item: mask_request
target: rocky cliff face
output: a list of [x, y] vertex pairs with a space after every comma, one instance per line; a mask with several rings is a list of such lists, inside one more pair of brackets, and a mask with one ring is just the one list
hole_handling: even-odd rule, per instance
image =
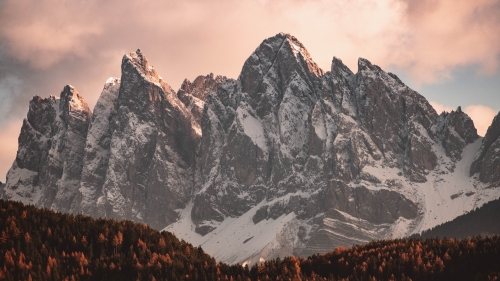
[[[223, 83], [216, 92], [207, 97], [202, 117], [201, 174], [189, 217], [182, 219], [194, 222], [194, 231], [204, 237], [194, 240], [212, 250], [218, 258], [231, 261], [254, 261], [285, 255], [307, 255], [342, 245], [350, 245], [374, 239], [403, 236], [436, 225], [439, 221], [453, 218], [457, 209], [464, 210], [499, 195], [499, 191], [485, 191], [471, 180], [466, 172], [478, 147], [478, 136], [471, 119], [459, 108], [455, 111], [438, 115], [425, 98], [403, 84], [399, 78], [364, 59], [359, 59], [357, 73], [353, 73], [337, 58], [333, 58], [331, 70], [325, 73], [312, 60], [304, 46], [294, 36], [279, 34], [264, 41], [247, 60], [238, 79]], [[232, 236], [228, 229], [237, 233], [239, 229], [228, 227], [228, 221], [244, 229], [240, 240], [234, 236], [234, 247], [260, 239], [263, 246], [242, 253], [232, 251], [221, 253], [216, 249], [221, 237]], [[263, 235], [270, 221], [280, 221], [272, 240]], [[187, 238], [194, 234], [181, 230], [183, 223], [176, 223], [167, 229]], [[252, 227], [241, 225], [249, 216]]]
[[471, 166], [470, 171], [471, 176], [477, 174], [480, 180], [491, 185], [491, 187], [497, 187], [500, 183], [500, 112], [494, 119], [491, 126], [488, 129], [480, 149], [475, 158]]
[[[66, 86], [59, 99], [52, 97], [45, 99], [34, 97], [20, 135], [18, 155], [8, 176], [7, 186], [2, 189], [3, 197], [22, 201], [66, 212], [81, 213], [99, 217], [104, 216], [117, 219], [129, 219], [147, 223], [156, 228], [161, 228], [177, 219], [176, 209], [183, 208], [190, 199], [194, 188], [196, 154], [200, 143], [199, 120], [190, 112], [199, 112], [207, 93], [227, 78], [211, 75], [197, 78], [193, 84], [186, 80], [178, 95], [160, 77], [139, 50], [124, 56], [122, 63], [122, 77], [108, 79], [92, 114], [82, 98], [73, 87]], [[192, 102], [185, 105], [179, 96], [186, 102]]]
[[353, 72], [337, 58], [333, 59], [330, 71], [325, 72], [316, 65], [303, 45], [292, 35], [280, 34], [265, 40], [246, 61], [237, 80], [211, 75], [199, 76], [192, 82], [186, 80], [176, 93], [164, 82], [140, 51], [125, 55], [122, 61], [122, 77], [108, 79], [92, 114], [73, 88], [67, 86], [59, 98], [33, 99], [19, 139], [19, 150], [1, 196], [63, 211], [145, 222], [158, 229], [165, 227], [187, 241], [199, 245], [218, 259], [228, 262], [252, 262], [293, 254], [302, 256], [376, 239], [402, 237], [438, 225], [500, 196], [498, 163], [500, 116], [496, 118], [484, 139], [479, 138], [472, 121], [461, 109], [439, 115], [421, 95], [404, 85], [399, 78], [364, 59], [359, 59], [357, 73]]
[[103, 193], [102, 187], [106, 179], [107, 169], [109, 164], [111, 140], [113, 133], [112, 128], [112, 124], [116, 118], [118, 105], [118, 98], [120, 86], [120, 78], [110, 78], [106, 83], [102, 92], [95, 106], [90, 125], [88, 131], [84, 155], [84, 162], [79, 191], [71, 205], [71, 211], [74, 213], [83, 213], [97, 217], [105, 215], [104, 209], [96, 207], [99, 198]]
[[473, 121], [466, 114], [462, 112], [461, 107], [458, 107], [456, 111], [451, 111], [451, 113], [444, 112], [439, 116], [436, 127], [436, 132], [438, 136], [438, 140], [441, 140], [442, 145], [446, 152], [447, 156], [456, 161], [461, 159], [460, 153], [466, 145], [472, 143], [478, 139], [477, 131], [474, 126]]
[[190, 198], [194, 185], [195, 151], [195, 139], [197, 134], [192, 125], [192, 115], [168, 84], [163, 81], [139, 50], [124, 57], [122, 63], [122, 78], [108, 80], [97, 106], [87, 139], [88, 144], [85, 153], [85, 168], [80, 187], [80, 194], [73, 206], [73, 211], [120, 219], [130, 219], [147, 222], [153, 227], [159, 228], [174, 221], [177, 216], [176, 209], [183, 208]]
[[59, 99], [53, 96], [45, 99], [35, 96], [30, 102], [27, 118], [23, 122], [19, 139], [19, 148], [14, 163], [7, 175], [6, 185], [2, 192], [4, 198], [26, 202], [62, 211], [68, 212], [79, 187], [79, 180], [82, 172], [85, 141], [90, 120], [91, 111], [81, 95], [71, 86], [66, 86], [60, 95]]
[[201, 137], [202, 133], [201, 128], [201, 121], [205, 100], [209, 93], [216, 91], [220, 84], [229, 79], [224, 76], [214, 76], [211, 72], [211, 74], [204, 76], [199, 76], [192, 82], [186, 79], [183, 82], [180, 88], [177, 93], [178, 98], [183, 102], [187, 109], [191, 112], [193, 119], [192, 126], [197, 134]]

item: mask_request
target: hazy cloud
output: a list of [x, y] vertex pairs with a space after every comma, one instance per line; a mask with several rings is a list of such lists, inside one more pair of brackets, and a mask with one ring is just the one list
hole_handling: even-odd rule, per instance
[[455, 108], [452, 108], [452, 107], [440, 104], [434, 101], [430, 101], [429, 103], [431, 104], [438, 114], [441, 114], [443, 112], [452, 112], [450, 111], [455, 110]]
[[474, 124], [477, 129], [479, 135], [484, 137], [486, 133], [494, 118], [499, 112], [494, 110], [488, 106], [480, 105], [472, 105], [465, 107], [464, 112], [468, 114], [474, 122]]
[[[149, 49], [145, 52], [161, 59], [152, 63], [164, 65], [169, 72], [176, 72], [183, 77], [190, 77], [189, 69], [205, 68], [236, 76], [244, 60], [263, 39], [282, 31], [292, 33], [303, 41], [322, 68], [329, 68], [331, 59], [335, 55], [343, 59], [355, 72], [357, 57], [362, 56], [384, 67], [393, 66], [408, 72], [411, 78], [420, 83], [435, 82], [447, 78], [454, 67], [477, 63], [484, 73], [492, 73], [498, 69], [500, 49], [500, 0], [391, 0], [283, 1], [225, 1], [221, 0], [207, 1], [194, 0], [180, 1], [105, 1], [7, 0], [2, 5], [0, 12], [0, 36], [7, 41], [9, 54], [37, 68], [48, 68], [67, 58], [87, 58], [96, 54], [107, 54], [112, 57], [139, 47]], [[179, 85], [182, 79], [174, 75], [172, 83]]]

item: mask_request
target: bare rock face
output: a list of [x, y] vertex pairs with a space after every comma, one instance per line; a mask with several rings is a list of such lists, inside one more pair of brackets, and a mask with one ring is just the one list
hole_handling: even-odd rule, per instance
[[472, 176], [478, 174], [481, 181], [492, 185], [492, 186], [500, 184], [500, 116], [500, 112], [494, 119], [487, 132], [484, 138], [480, 149], [475, 157], [470, 169], [470, 175]]
[[103, 216], [106, 214], [101, 205], [97, 206], [98, 199], [102, 194], [102, 187], [105, 181], [111, 153], [110, 148], [112, 135], [111, 124], [116, 117], [118, 106], [118, 98], [120, 86], [120, 78], [110, 78], [106, 83], [102, 92], [95, 106], [88, 132], [87, 137], [83, 162], [83, 168], [79, 190], [71, 206], [71, 213], [81, 213], [97, 217]]
[[66, 212], [79, 213], [100, 217], [108, 217], [118, 219], [129, 219], [147, 223], [156, 228], [164, 227], [177, 219], [176, 209], [183, 208], [190, 199], [195, 186], [196, 162], [201, 136], [199, 125], [201, 113], [207, 94], [215, 90], [227, 78], [211, 75], [198, 77], [193, 83], [186, 80], [177, 94], [161, 78], [142, 53], [138, 51], [124, 56], [122, 63], [122, 77], [108, 79], [92, 114], [84, 100], [72, 86], [66, 86], [59, 99], [34, 97], [20, 134], [18, 155], [8, 175], [6, 186], [1, 189], [1, 197], [21, 201]]
[[[115, 101], [113, 94], [108, 103], [116, 108], [109, 111], [101, 111], [104, 116], [96, 116], [94, 124], [103, 120], [110, 120], [108, 129], [103, 126], [105, 132], [101, 137], [97, 134], [92, 136], [100, 139], [104, 138], [103, 144], [95, 143], [89, 135], [88, 144], [95, 147], [95, 151], [86, 151], [89, 161], [92, 153], [98, 154], [101, 147], [105, 148], [109, 145], [109, 159], [103, 159], [103, 163], [107, 162], [106, 172], [96, 204], [99, 214], [118, 219], [129, 219], [146, 222], [157, 229], [176, 220], [177, 214], [174, 210], [184, 207], [191, 195], [194, 183], [195, 152], [194, 131], [191, 125], [191, 115], [172, 89], [158, 75], [142, 53], [138, 51], [124, 56], [122, 63], [122, 74], [118, 95]], [[84, 181], [80, 189], [83, 194], [87, 193], [88, 186], [97, 186], [92, 182], [86, 186]]]
[[91, 111], [81, 95], [71, 86], [66, 86], [62, 92], [59, 99], [53, 96], [45, 99], [36, 96], [31, 100], [27, 117], [23, 122], [19, 139], [19, 147], [16, 158], [7, 175], [7, 180], [2, 197], [9, 199], [22, 201], [65, 212], [69, 211], [71, 202], [77, 193], [82, 169], [86, 135], [90, 121]]
[[457, 110], [450, 113], [442, 112], [437, 121], [436, 130], [439, 139], [441, 139], [442, 145], [446, 152], [447, 156], [456, 161], [461, 159], [461, 152], [466, 145], [472, 143], [478, 139], [477, 131], [474, 126], [472, 119], [463, 112], [459, 106]]
[[203, 76], [199, 76], [192, 82], [186, 79], [183, 82], [180, 88], [177, 93], [178, 98], [183, 102], [187, 109], [191, 112], [194, 121], [193, 126], [196, 132], [201, 136], [201, 125], [200, 125], [205, 101], [208, 94], [216, 91], [220, 84], [229, 79], [224, 76], [214, 76], [211, 72], [209, 75]]
[[[358, 59], [358, 73], [353, 73], [337, 58], [333, 58], [331, 71], [324, 73], [312, 60], [304, 46], [294, 37], [286, 34], [279, 34], [264, 41], [246, 61], [238, 80], [223, 82], [216, 92], [207, 97], [201, 123], [203, 135], [201, 147], [200, 178], [190, 216], [199, 234], [206, 235], [228, 218], [238, 218], [260, 204], [251, 219], [254, 224], [292, 214], [304, 224], [296, 229], [301, 233], [291, 254], [306, 255], [337, 246], [354, 244], [364, 240], [379, 239], [393, 235], [395, 226], [403, 221], [417, 221], [422, 219], [420, 202], [399, 191], [404, 185], [425, 184], [431, 172], [441, 169], [437, 149], [443, 146], [452, 164], [459, 161], [464, 148], [478, 138], [473, 122], [460, 110], [439, 117], [425, 98], [402, 83], [396, 75], [385, 72], [365, 59]], [[384, 169], [395, 171], [395, 179], [383, 175]], [[349, 226], [356, 225], [364, 230], [359, 231]]]
[[[354, 74], [338, 59], [334, 59], [331, 72], [325, 73], [314, 63], [301, 43], [293, 36], [280, 34], [264, 41], [246, 62], [238, 80], [223, 84], [216, 93], [208, 97], [202, 121], [203, 138], [202, 151], [202, 190], [196, 196], [192, 216], [193, 221], [205, 232], [211, 221], [220, 221], [227, 216], [241, 215], [266, 197], [267, 202], [291, 193], [306, 192], [321, 194], [330, 188], [332, 182], [340, 182], [344, 186], [355, 181], [366, 180], [372, 182], [381, 181], [363, 170], [364, 166], [383, 165], [399, 168], [411, 181], [426, 181], [425, 173], [436, 166], [436, 156], [432, 150], [431, 125], [437, 118], [437, 114], [424, 98], [404, 85], [395, 75], [388, 74], [366, 60], [360, 58], [358, 74]], [[299, 214], [304, 212], [303, 206], [316, 204], [320, 197], [312, 196], [307, 199], [298, 197], [299, 204], [295, 207], [279, 202], [261, 208], [276, 217], [294, 211]], [[334, 207], [346, 212], [353, 211], [343, 204], [351, 198], [355, 198], [353, 188], [342, 188], [335, 197], [341, 194], [343, 198], [334, 204], [319, 208], [305, 216], [312, 217]], [[415, 205], [406, 205], [411, 211], [407, 215], [416, 215]], [[253, 219], [257, 222], [265, 217], [262, 211]], [[397, 212], [392, 212], [390, 221], [398, 218]], [[366, 204], [365, 200], [353, 203], [358, 204]]]

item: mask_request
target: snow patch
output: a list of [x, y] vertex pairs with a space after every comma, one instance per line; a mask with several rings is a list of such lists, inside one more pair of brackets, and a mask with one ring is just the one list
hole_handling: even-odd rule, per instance
[[240, 106], [236, 110], [238, 117], [239, 122], [243, 128], [244, 133], [251, 138], [251, 139], [262, 151], [267, 151], [266, 140], [263, 127], [261, 121], [256, 118], [247, 110]]
[[262, 221], [254, 225], [252, 218], [258, 209], [266, 203], [263, 201], [238, 218], [226, 217], [224, 221], [219, 224], [216, 229], [204, 236], [199, 235], [195, 231], [196, 226], [191, 220], [191, 210], [194, 202], [190, 202], [185, 209], [176, 210], [180, 216], [179, 220], [163, 229], [174, 233], [179, 239], [183, 239], [190, 242], [195, 246], [201, 246], [205, 252], [214, 257], [217, 261], [221, 261], [229, 263], [242, 263], [251, 265], [262, 260], [268, 259], [263, 249], [274, 242], [281, 231], [286, 224], [295, 218], [294, 212], [281, 216], [275, 220], [271, 219]]

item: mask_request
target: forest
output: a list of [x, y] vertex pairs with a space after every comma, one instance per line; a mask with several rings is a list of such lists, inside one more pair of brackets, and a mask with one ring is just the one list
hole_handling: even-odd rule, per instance
[[118, 221], [65, 214], [16, 202], [0, 200], [0, 280], [500, 280], [500, 240], [499, 236], [473, 237], [462, 239], [425, 239], [417, 238], [376, 241], [347, 248], [339, 247], [328, 253], [305, 258], [289, 257], [264, 262], [251, 267], [219, 263], [200, 248], [179, 240], [169, 232], [159, 232], [145, 225], [126, 221]]

